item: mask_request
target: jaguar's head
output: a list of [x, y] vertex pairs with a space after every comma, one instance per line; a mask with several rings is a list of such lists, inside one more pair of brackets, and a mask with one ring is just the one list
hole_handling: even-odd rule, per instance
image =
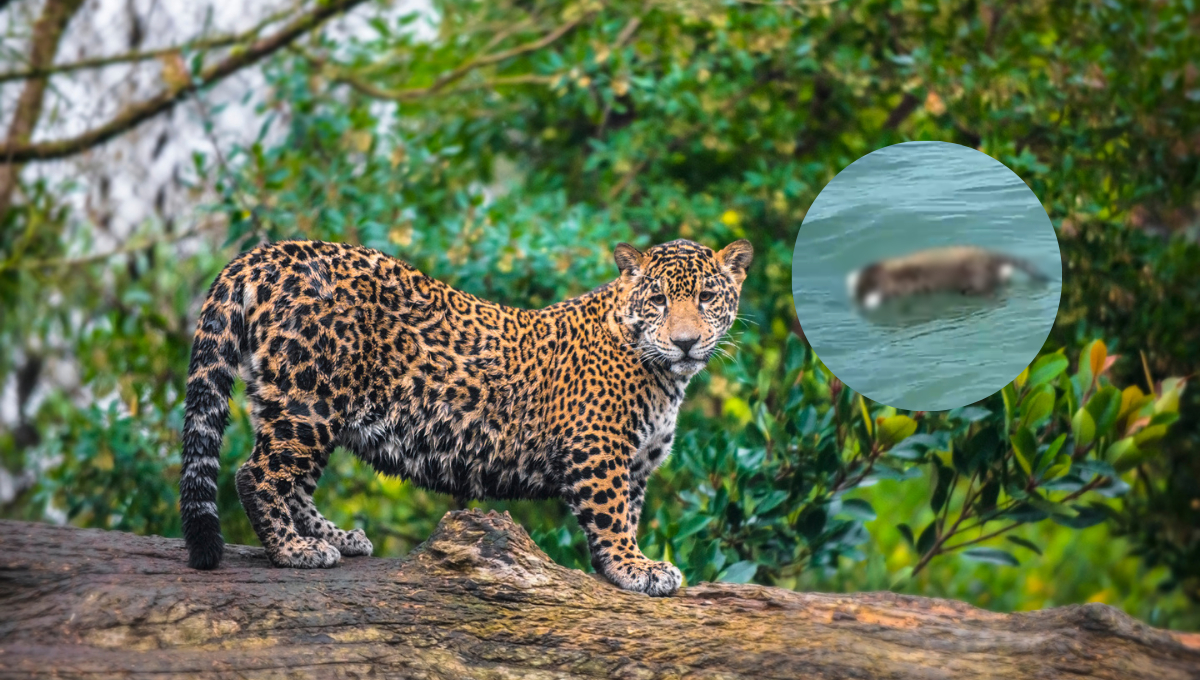
[[652, 247], [643, 253], [624, 242], [615, 247], [614, 256], [621, 275], [617, 283], [620, 291], [615, 318], [625, 342], [641, 352], [643, 360], [666, 367], [679, 376], [689, 377], [700, 371], [717, 350], [719, 342], [736, 319], [742, 283], [753, 257], [753, 248], [747, 240], [738, 240], [718, 252], [692, 241], [677, 240]]

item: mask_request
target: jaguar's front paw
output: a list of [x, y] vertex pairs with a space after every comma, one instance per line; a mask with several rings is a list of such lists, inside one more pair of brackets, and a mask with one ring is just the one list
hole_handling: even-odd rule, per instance
[[658, 597], [671, 595], [676, 592], [682, 583], [682, 574], [673, 564], [666, 562], [657, 562], [644, 558], [621, 563], [609, 564], [604, 574], [609, 581], [623, 589]]
[[355, 529], [350, 531], [344, 532], [333, 542], [335, 546], [343, 556], [368, 556], [373, 554], [373, 544], [366, 536], [364, 531], [360, 529]]
[[335, 566], [339, 563], [341, 555], [337, 548], [324, 540], [310, 537], [301, 536], [285, 542], [274, 553], [269, 555], [271, 562], [278, 567], [285, 567], [309, 569], [318, 568], [330, 568]]

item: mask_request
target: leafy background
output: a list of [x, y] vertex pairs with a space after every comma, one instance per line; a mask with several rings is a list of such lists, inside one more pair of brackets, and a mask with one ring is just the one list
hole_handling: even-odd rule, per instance
[[[195, 315], [207, 285], [232, 255], [263, 240], [302, 237], [361, 243], [398, 256], [456, 287], [499, 302], [536, 308], [612, 279], [611, 247], [622, 240], [641, 247], [682, 236], [717, 246], [744, 236], [758, 253], [745, 289], [733, 360], [717, 361], [690, 388], [675, 454], [651, 482], [640, 538], [647, 555], [676, 561], [690, 582], [718, 579], [838, 591], [883, 589], [960, 599], [1001, 612], [1100, 600], [1161, 627], [1200, 630], [1200, 391], [1185, 388], [1200, 359], [1200, 248], [1196, 245], [1200, 143], [1199, 22], [1189, 3], [984, 2], [450, 2], [436, 2], [436, 38], [417, 40], [411, 28], [421, 17], [379, 13], [364, 37], [317, 34], [267, 62], [263, 128], [254, 143], [221, 145], [196, 157], [185, 181], [217, 189], [196, 214], [202, 233], [151, 218], [115, 256], [91, 255], [95, 224], [70, 205], [71, 184], [30, 179], [0, 224], [0, 380], [20, 404], [18, 422], [0, 432], [0, 461], [21, 485], [0, 516], [176, 536], [182, 394]], [[899, 412], [861, 398], [829, 375], [803, 339], [790, 296], [790, 252], [807, 207], [835, 173], [874, 148], [914, 139], [950, 141], [978, 148], [1014, 169], [1040, 197], [1059, 235], [1064, 259], [1064, 300], [1041, 358], [1010, 387], [969, 408], [942, 413]], [[348, 455], [336, 455], [316, 498], [331, 520], [367, 529], [381, 555], [401, 555], [425, 538], [454, 501], [375, 474]], [[560, 503], [472, 503], [511, 510], [556, 561], [586, 569], [586, 544]], [[239, 389], [225, 443], [219, 505], [227, 541], [256, 542], [232, 489], [232, 472], [250, 449], [251, 431]], [[76, 379], [58, 386], [41, 369], [67, 365]], [[211, 113], [226, 104], [201, 91]]]

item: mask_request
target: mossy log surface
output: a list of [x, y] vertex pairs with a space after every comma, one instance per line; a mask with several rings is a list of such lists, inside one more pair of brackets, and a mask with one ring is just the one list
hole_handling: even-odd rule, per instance
[[271, 568], [260, 548], [229, 546], [221, 569], [207, 573], [187, 569], [182, 540], [16, 522], [0, 522], [0, 678], [82, 677], [291, 678], [389, 677], [445, 679], [564, 678], [1096, 678], [1166, 680], [1200, 677], [1200, 639], [1150, 628], [1113, 608], [1095, 603], [1004, 616], [956, 602], [882, 593], [841, 595], [795, 592], [753, 585], [701, 584], [661, 600], [621, 591], [594, 577], [555, 565], [507, 515], [469, 511], [448, 513], [432, 537], [404, 559], [348, 558], [336, 569], [312, 571]]

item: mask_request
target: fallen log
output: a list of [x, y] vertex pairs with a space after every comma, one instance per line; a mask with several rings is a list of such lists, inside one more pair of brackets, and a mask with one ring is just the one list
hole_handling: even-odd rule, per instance
[[1200, 678], [1200, 638], [1153, 629], [1108, 606], [1092, 604], [1013, 614], [992, 613], [957, 602], [885, 593], [832, 594], [800, 593], [755, 585], [701, 584], [661, 600], [622, 591], [587, 574], [555, 565], [505, 513], [449, 512], [430, 539], [403, 559], [348, 558], [336, 569], [309, 571], [271, 568], [261, 548], [228, 545], [224, 565], [213, 573], [189, 570], [182, 540], [9, 521], [0, 522], [0, 678], [151, 677], [206, 678], [548, 678], [1096, 678], [1164, 680]]

